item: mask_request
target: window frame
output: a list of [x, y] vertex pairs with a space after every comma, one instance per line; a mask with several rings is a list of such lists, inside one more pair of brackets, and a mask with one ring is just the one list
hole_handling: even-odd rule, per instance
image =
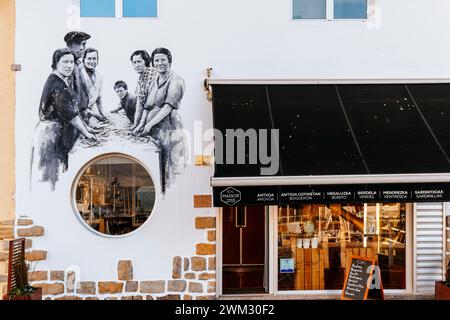
[[[338, 300], [343, 289], [315, 290], [279, 290], [278, 285], [278, 269], [279, 265], [278, 248], [278, 222], [279, 206], [269, 206], [273, 209], [272, 227], [271, 225], [273, 237], [271, 239], [272, 252], [268, 253], [273, 255], [273, 260], [271, 284], [274, 290], [274, 295], [283, 297], [288, 295], [301, 297], [308, 296], [312, 296], [327, 295], [331, 296], [335, 295]], [[385, 295], [409, 295], [413, 293], [415, 283], [413, 279], [413, 275], [415, 271], [414, 261], [415, 239], [414, 229], [415, 221], [414, 222], [415, 208], [416, 204], [411, 202], [406, 202], [406, 240], [405, 263], [405, 289], [385, 289], [384, 291]]]
[[[79, 168], [75, 177], [73, 180], [69, 195], [73, 213], [82, 226], [91, 233], [98, 236], [109, 239], [120, 239], [132, 236], [141, 231], [149, 224], [158, 208], [160, 199], [159, 195], [161, 191], [160, 187], [150, 169], [145, 163], [134, 157], [120, 152], [112, 152], [99, 155], [86, 161], [84, 165]], [[137, 163], [144, 168], [154, 184], [155, 192], [155, 200], [153, 206], [152, 212], [141, 226], [128, 233], [119, 235], [112, 235], [100, 232], [89, 226], [81, 216], [78, 210], [76, 198], [77, 187], [81, 178], [89, 166], [99, 161], [106, 159], [112, 157], [121, 157]]]
[[[112, 16], [93, 16], [95, 15], [89, 16], [82, 16], [82, 1], [84, 0], [79, 0], [80, 16], [82, 18], [115, 18], [113, 17], [117, 16], [117, 9], [115, 5], [114, 9], [114, 15]], [[116, 0], [114, 0], [115, 3]]]
[[81, 16], [81, 0], [72, 0], [74, 6], [77, 6], [80, 10], [80, 18], [83, 19], [115, 19], [113, 18], [120, 19], [157, 19], [159, 18], [160, 8], [160, 0], [152, 0], [156, 2], [156, 16], [142, 17], [135, 17], [123, 16], [123, 0], [114, 0], [115, 2], [115, 16], [108, 17], [86, 16]]
[[375, 4], [375, 0], [365, 0], [367, 5], [367, 16], [365, 19], [359, 18], [338, 19], [334, 17], [334, 4], [335, 0], [326, 0], [325, 15], [325, 19], [317, 18], [306, 18], [304, 19], [294, 18], [293, 14], [294, 12], [294, 0], [290, 0], [290, 20], [297, 22], [297, 21], [304, 22], [311, 22], [313, 21], [322, 23], [330, 21], [335, 21], [358, 22], [366, 22], [370, 20], [370, 10]]

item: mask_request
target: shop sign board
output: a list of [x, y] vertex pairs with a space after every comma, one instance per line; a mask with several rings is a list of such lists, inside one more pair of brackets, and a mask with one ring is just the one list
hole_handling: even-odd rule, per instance
[[396, 202], [445, 202], [450, 201], [450, 183], [431, 183], [429, 184], [398, 184], [394, 185], [390, 184], [354, 185], [328, 185], [306, 186], [265, 186], [243, 187], [213, 187], [214, 199], [214, 206], [218, 207], [239, 205], [280, 205], [314, 203], [349, 203], [354, 202], [361, 203]]

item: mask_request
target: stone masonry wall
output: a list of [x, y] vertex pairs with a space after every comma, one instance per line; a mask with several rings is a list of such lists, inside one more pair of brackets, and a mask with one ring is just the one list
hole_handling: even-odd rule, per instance
[[[195, 228], [204, 232], [204, 241], [196, 245], [196, 255], [188, 257], [177, 256], [173, 258], [172, 279], [142, 280], [134, 279], [132, 261], [128, 260], [117, 261], [117, 278], [109, 281], [91, 281], [78, 278], [76, 273], [71, 270], [33, 270], [33, 266], [39, 261], [47, 259], [48, 252], [41, 250], [32, 249], [32, 237], [39, 237], [44, 235], [44, 227], [35, 226], [33, 220], [26, 218], [20, 218], [17, 222], [17, 237], [26, 237], [26, 257], [31, 267], [29, 275], [30, 283], [34, 286], [43, 288], [43, 299], [52, 300], [182, 300], [208, 300], [215, 299], [216, 285], [215, 260], [216, 248], [216, 217], [195, 217]], [[0, 261], [4, 262], [3, 250], [8, 241], [2, 241], [0, 248]], [[0, 284], [6, 284], [6, 273], [0, 268]]]

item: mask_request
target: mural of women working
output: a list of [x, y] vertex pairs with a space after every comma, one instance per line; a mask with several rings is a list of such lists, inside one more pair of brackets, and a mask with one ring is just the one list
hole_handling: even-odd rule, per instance
[[[124, 106], [110, 112], [107, 118], [102, 101], [104, 94], [102, 90], [103, 76], [96, 71], [99, 59], [99, 50], [92, 48], [86, 49], [86, 42], [91, 36], [81, 31], [71, 31], [64, 38], [67, 44], [67, 48], [56, 50], [53, 55], [52, 67], [53, 71], [45, 83], [39, 107], [39, 121], [32, 150], [30, 179], [35, 171], [40, 173], [40, 181], [50, 182], [53, 191], [61, 171], [68, 170], [69, 153], [87, 147], [99, 147], [112, 143], [116, 144], [121, 142], [142, 144], [150, 141], [157, 147], [161, 180], [161, 190], [163, 194], [173, 184], [175, 175], [183, 173], [186, 163], [186, 140], [182, 121], [178, 111], [185, 89], [184, 80], [171, 70], [172, 60], [172, 53], [167, 48], [156, 48], [150, 56], [146, 50], [134, 51], [130, 59], [134, 69], [138, 75], [135, 100], [130, 94]], [[115, 90], [121, 92], [121, 100], [126, 97], [128, 87], [124, 81], [116, 81]], [[114, 115], [122, 108], [128, 112], [125, 127], [120, 115]], [[99, 127], [92, 127], [89, 120], [92, 116], [103, 124]], [[94, 106], [97, 106], [99, 114], [94, 113]], [[134, 117], [130, 128], [131, 112]], [[110, 91], [111, 95], [118, 92]]]
[[133, 134], [140, 136], [150, 136], [159, 149], [161, 181], [162, 192], [165, 193], [166, 189], [174, 182], [174, 175], [182, 173], [186, 164], [186, 150], [182, 119], [177, 112], [184, 94], [185, 87], [184, 80], [171, 70], [172, 60], [172, 54], [167, 48], [157, 48], [152, 52], [151, 61], [158, 74], [156, 78], [150, 85], [149, 91], [141, 121], [138, 126], [134, 129]]
[[81, 132], [89, 141], [95, 142], [96, 138], [92, 129], [86, 126], [80, 116], [78, 106], [78, 96], [68, 82], [74, 71], [75, 65], [75, 57], [71, 50], [67, 48], [62, 48], [55, 51], [53, 55], [52, 64], [52, 68], [53, 72], [49, 75], [44, 87], [39, 107], [39, 115], [40, 121], [36, 128], [36, 134], [37, 140], [33, 147], [33, 157], [38, 163], [38, 168], [40, 171], [42, 181], [50, 181], [53, 190], [57, 181], [61, 168], [64, 172], [68, 166], [68, 154], [73, 147]]

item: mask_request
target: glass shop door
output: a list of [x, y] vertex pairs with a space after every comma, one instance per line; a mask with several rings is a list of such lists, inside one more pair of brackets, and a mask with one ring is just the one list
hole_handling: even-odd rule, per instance
[[223, 294], [263, 294], [268, 292], [268, 209], [264, 206], [244, 206], [240, 207], [229, 207], [223, 208], [222, 221], [223, 230], [222, 251], [222, 282]]

